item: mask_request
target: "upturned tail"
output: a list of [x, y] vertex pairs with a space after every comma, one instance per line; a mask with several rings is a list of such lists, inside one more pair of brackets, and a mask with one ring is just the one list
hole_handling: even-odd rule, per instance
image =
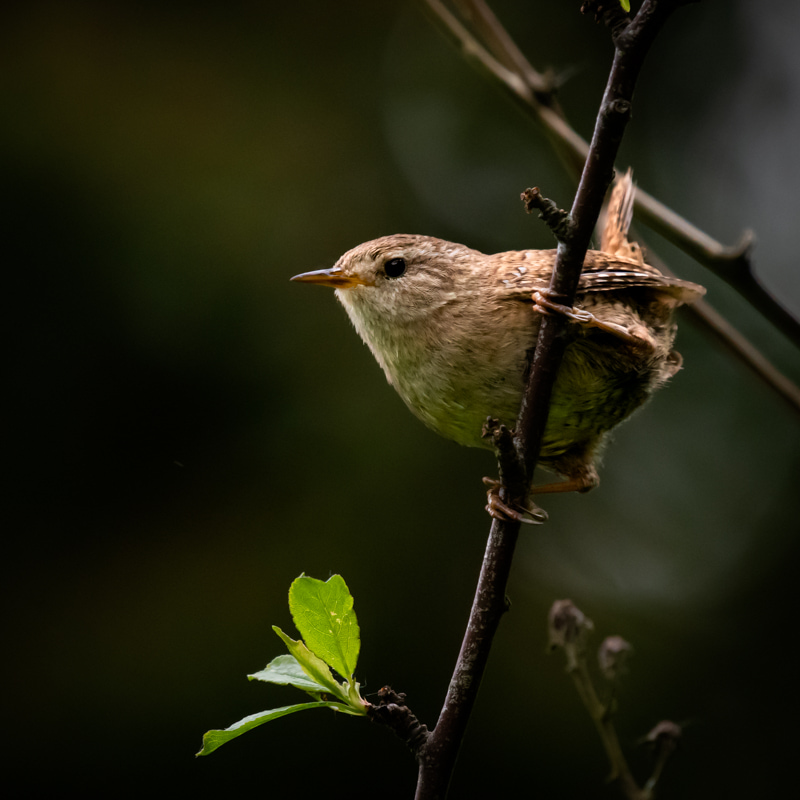
[[637, 243], [628, 241], [627, 235], [633, 216], [635, 194], [636, 188], [632, 179], [632, 171], [630, 167], [625, 174], [617, 180], [612, 191], [607, 208], [604, 228], [602, 232], [600, 250], [605, 253], [637, 261], [644, 265], [644, 261], [641, 249]]

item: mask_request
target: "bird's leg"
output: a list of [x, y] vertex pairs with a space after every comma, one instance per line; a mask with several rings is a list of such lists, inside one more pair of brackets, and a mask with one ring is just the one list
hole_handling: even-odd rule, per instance
[[655, 349], [655, 343], [652, 336], [644, 325], [627, 328], [616, 323], [605, 321], [584, 310], [555, 303], [549, 297], [550, 292], [546, 289], [534, 291], [532, 296], [534, 303], [534, 310], [541, 314], [561, 314], [572, 321], [588, 327], [595, 327], [613, 335], [635, 347], [650, 350]]
[[564, 468], [567, 473], [568, 477], [563, 481], [531, 486], [530, 492], [537, 494], [572, 492], [585, 493], [599, 485], [599, 476], [593, 464], [582, 459], [579, 464], [570, 458], [571, 464], [561, 463], [559, 471]]
[[487, 503], [486, 510], [493, 519], [508, 521], [515, 521], [527, 524], [543, 524], [547, 519], [547, 512], [532, 503], [526, 507], [515, 507], [504, 502], [499, 495], [502, 485], [500, 481], [486, 477], [482, 480], [489, 488], [487, 492]]
[[572, 478], [565, 481], [548, 483], [543, 485], [535, 485], [531, 487], [530, 491], [537, 494], [574, 492], [584, 493], [596, 487], [594, 483], [587, 483], [583, 478]]

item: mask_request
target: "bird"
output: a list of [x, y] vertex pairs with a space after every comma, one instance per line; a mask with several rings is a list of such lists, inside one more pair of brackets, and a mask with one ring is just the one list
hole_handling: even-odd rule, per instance
[[[599, 249], [587, 251], [573, 307], [559, 305], [547, 294], [557, 251], [533, 249], [486, 254], [464, 245], [425, 235], [395, 234], [368, 241], [348, 250], [332, 267], [294, 275], [293, 281], [332, 287], [357, 331], [406, 405], [422, 422], [441, 435], [466, 446], [491, 448], [494, 444], [482, 434], [488, 417], [512, 429], [517, 419], [541, 320], [544, 314], [564, 314], [572, 323], [568, 328], [568, 342], [556, 378], [538, 464], [562, 479], [531, 487], [531, 493], [587, 491], [599, 485], [597, 465], [610, 431], [634, 412], [681, 369], [682, 358], [672, 347], [676, 332], [675, 309], [704, 295], [703, 286], [666, 275], [647, 263], [638, 244], [628, 240], [635, 190], [629, 170], [616, 184], [609, 201]], [[495, 516], [519, 518], [527, 515], [497, 503], [496, 482], [484, 479], [490, 486], [490, 513]]]

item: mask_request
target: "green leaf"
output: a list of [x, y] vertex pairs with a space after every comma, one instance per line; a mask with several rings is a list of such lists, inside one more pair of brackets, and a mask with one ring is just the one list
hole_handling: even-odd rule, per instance
[[348, 703], [349, 699], [345, 689], [333, 676], [328, 665], [308, 649], [302, 641], [295, 641], [276, 626], [272, 626], [274, 631], [284, 641], [292, 656], [294, 656], [302, 670], [316, 685], [316, 691], [324, 691], [333, 695], [343, 702]]
[[281, 655], [274, 659], [262, 670], [247, 676], [251, 680], [255, 680], [282, 685], [291, 685], [306, 691], [319, 692], [325, 689], [322, 685], [310, 679], [304, 671], [296, 658], [292, 655]]
[[203, 737], [203, 748], [195, 755], [200, 756], [209, 754], [224, 744], [250, 730], [274, 719], [303, 710], [314, 708], [329, 708], [351, 714], [353, 713], [350, 709], [336, 702], [316, 701], [278, 708], [262, 712], [245, 717], [224, 730], [210, 730]]
[[623, 9], [626, 13], [630, 13], [630, 1], [628, 0], [620, 0], [620, 4]]
[[356, 615], [353, 609], [353, 599], [343, 578], [336, 574], [326, 582], [304, 576], [299, 577], [292, 583], [289, 593], [289, 607], [296, 626], [310, 650], [351, 683], [356, 668], [360, 647], [360, 636]]

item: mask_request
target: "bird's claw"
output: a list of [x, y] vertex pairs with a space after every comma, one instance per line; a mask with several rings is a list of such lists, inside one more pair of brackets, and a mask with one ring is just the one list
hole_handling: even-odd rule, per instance
[[487, 501], [486, 510], [493, 519], [504, 521], [515, 521], [520, 523], [536, 525], [543, 524], [549, 517], [544, 510], [532, 503], [525, 507], [511, 505], [502, 500], [500, 496], [501, 482], [487, 477], [482, 480], [489, 488], [487, 492]]
[[643, 329], [634, 331], [616, 323], [604, 321], [587, 311], [555, 303], [549, 297], [550, 292], [546, 289], [533, 291], [534, 310], [540, 314], [547, 315], [560, 314], [572, 321], [590, 327], [594, 327], [613, 335], [635, 347], [646, 350], [652, 350], [654, 345], [644, 326], [639, 326]]
[[546, 315], [560, 314], [575, 322], [586, 324], [591, 324], [595, 321], [595, 317], [589, 312], [564, 305], [555, 302], [550, 299], [550, 291], [546, 289], [533, 291], [534, 310], [541, 314]]

